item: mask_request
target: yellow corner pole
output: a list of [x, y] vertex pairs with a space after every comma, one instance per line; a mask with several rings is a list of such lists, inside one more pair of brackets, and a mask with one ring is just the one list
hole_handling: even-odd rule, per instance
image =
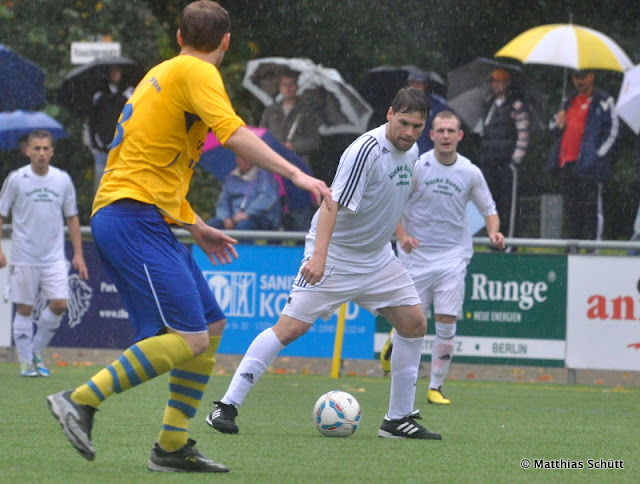
[[344, 335], [344, 331], [346, 316], [347, 303], [345, 303], [339, 307], [335, 336], [333, 356], [332, 359], [331, 378], [340, 378], [341, 357]]

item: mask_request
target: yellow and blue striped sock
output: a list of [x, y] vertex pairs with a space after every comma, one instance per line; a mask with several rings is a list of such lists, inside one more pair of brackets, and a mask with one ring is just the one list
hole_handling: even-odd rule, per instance
[[114, 393], [120, 393], [168, 371], [193, 358], [193, 353], [183, 337], [174, 333], [168, 333], [163, 335], [152, 337], [138, 342], [125, 351], [122, 356], [92, 377], [87, 383], [79, 387], [72, 393], [71, 398], [77, 403], [97, 408], [104, 400]]
[[169, 399], [164, 413], [162, 429], [158, 438], [158, 445], [164, 450], [170, 452], [175, 451], [186, 444], [190, 419], [194, 417], [201, 401], [216, 361], [215, 355], [222, 336], [211, 336], [208, 348], [205, 352], [173, 369], [169, 375]]

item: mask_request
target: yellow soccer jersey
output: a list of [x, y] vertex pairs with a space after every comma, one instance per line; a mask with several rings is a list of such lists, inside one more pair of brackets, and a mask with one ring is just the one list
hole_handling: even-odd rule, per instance
[[117, 200], [127, 198], [155, 205], [164, 213], [167, 220], [182, 224], [194, 224], [196, 216], [186, 199], [194, 166], [198, 162], [209, 126], [223, 145], [243, 122], [236, 114], [232, 107], [219, 72], [213, 65], [189, 55], [180, 55], [162, 63], [150, 70], [135, 90], [120, 116], [104, 174], [101, 180], [93, 205], [92, 214]]

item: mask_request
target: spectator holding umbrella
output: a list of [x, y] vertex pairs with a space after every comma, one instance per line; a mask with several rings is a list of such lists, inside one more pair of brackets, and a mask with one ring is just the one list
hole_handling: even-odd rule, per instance
[[595, 73], [591, 70], [574, 70], [571, 75], [576, 92], [570, 93], [564, 108], [557, 113], [550, 127], [558, 137], [547, 164], [547, 171], [558, 178], [563, 199], [567, 237], [573, 239], [601, 240], [604, 220], [602, 195], [603, 185], [611, 176], [611, 155], [619, 130], [619, 120], [615, 114], [613, 97], [604, 91], [595, 87]]
[[121, 65], [111, 65], [108, 70], [109, 86], [96, 92], [93, 97], [93, 101], [87, 125], [89, 138], [89, 144], [94, 156], [94, 194], [97, 188], [105, 168], [110, 144], [114, 136], [116, 125], [122, 109], [133, 93], [134, 86], [128, 86], [123, 83], [123, 70]]
[[[297, 93], [298, 89], [298, 73], [288, 67], [284, 67], [278, 84], [281, 100], [268, 106], [264, 111], [260, 122], [260, 126], [267, 128], [279, 142], [298, 155], [310, 166], [310, 156], [319, 149], [321, 136], [319, 130], [322, 120], [318, 113], [308, 104], [300, 101]], [[313, 215], [313, 208], [311, 203], [301, 207], [295, 208], [285, 207], [287, 211], [284, 218], [283, 225], [286, 230], [301, 231], [307, 231]]]
[[513, 203], [517, 194], [514, 177], [526, 153], [529, 139], [529, 115], [523, 101], [515, 90], [511, 88], [511, 73], [502, 67], [492, 70], [489, 79], [493, 95], [485, 101], [485, 114], [481, 127], [481, 148], [478, 164], [482, 171], [495, 201], [503, 232], [513, 237], [516, 233], [517, 217], [515, 212], [517, 204]]
[[426, 122], [425, 129], [417, 142], [420, 154], [422, 154], [434, 148], [434, 145], [429, 134], [432, 124], [433, 119], [435, 115], [442, 111], [449, 110], [445, 99], [439, 95], [431, 92], [427, 73], [420, 70], [414, 70], [409, 72], [407, 79], [407, 86], [420, 89], [427, 93], [430, 101], [431, 109], [430, 114]]

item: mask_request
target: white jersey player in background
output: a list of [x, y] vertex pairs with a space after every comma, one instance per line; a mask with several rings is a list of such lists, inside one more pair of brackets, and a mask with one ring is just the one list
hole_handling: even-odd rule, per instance
[[[450, 400], [443, 396], [441, 388], [453, 356], [457, 319], [461, 317], [464, 298], [466, 269], [473, 255], [472, 238], [466, 218], [466, 206], [468, 201], [473, 202], [483, 216], [491, 245], [502, 250], [505, 244], [495, 204], [481, 170], [468, 159], [456, 152], [457, 146], [464, 135], [459, 117], [450, 111], [442, 111], [435, 116], [430, 134], [435, 149], [423, 154], [416, 164], [410, 196], [400, 223], [396, 229], [398, 258], [408, 270], [421, 297], [423, 313], [428, 316], [429, 307], [433, 304], [436, 333], [432, 348], [431, 378], [427, 394], [428, 402], [438, 404], [450, 404]], [[383, 368], [388, 362], [389, 354], [395, 352], [397, 337], [392, 332], [381, 353]]]
[[[27, 152], [31, 163], [10, 173], [4, 183], [0, 195], [0, 227], [10, 213], [12, 218], [12, 249], [7, 298], [17, 305], [13, 323], [13, 335], [18, 355], [22, 376], [49, 376], [50, 372], [42, 355], [59, 325], [67, 306], [68, 292], [68, 272], [64, 249], [64, 229], [63, 216], [66, 220], [74, 253], [72, 264], [79, 273], [80, 278], [87, 279], [88, 273], [83, 256], [75, 190], [70, 177], [66, 172], [49, 165], [54, 151], [51, 134], [47, 131], [37, 130], [28, 135]], [[37, 331], [34, 337], [32, 314], [38, 291], [49, 303], [36, 322]], [[7, 266], [7, 259], [0, 246], [0, 268]]]
[[370, 311], [382, 314], [396, 329], [396, 350], [393, 354], [389, 408], [377, 435], [384, 437], [440, 440], [440, 435], [430, 432], [418, 423], [419, 411], [414, 411], [416, 385], [426, 322], [415, 287], [407, 272], [394, 255], [390, 240], [401, 216], [408, 197], [415, 163], [419, 154], [416, 142], [423, 130], [429, 113], [429, 102], [424, 92], [417, 89], [405, 88], [397, 93], [387, 114], [388, 123], [366, 133], [354, 141], [343, 153], [331, 188], [335, 206], [331, 209], [324, 202], [314, 216], [306, 241], [304, 259], [286, 304], [277, 323], [257, 336], [251, 344], [235, 373], [226, 393], [206, 419], [210, 426], [224, 433], [238, 433], [235, 421], [237, 409], [253, 386], [283, 348], [304, 334], [318, 318], [328, 319], [345, 302], [352, 301]]

